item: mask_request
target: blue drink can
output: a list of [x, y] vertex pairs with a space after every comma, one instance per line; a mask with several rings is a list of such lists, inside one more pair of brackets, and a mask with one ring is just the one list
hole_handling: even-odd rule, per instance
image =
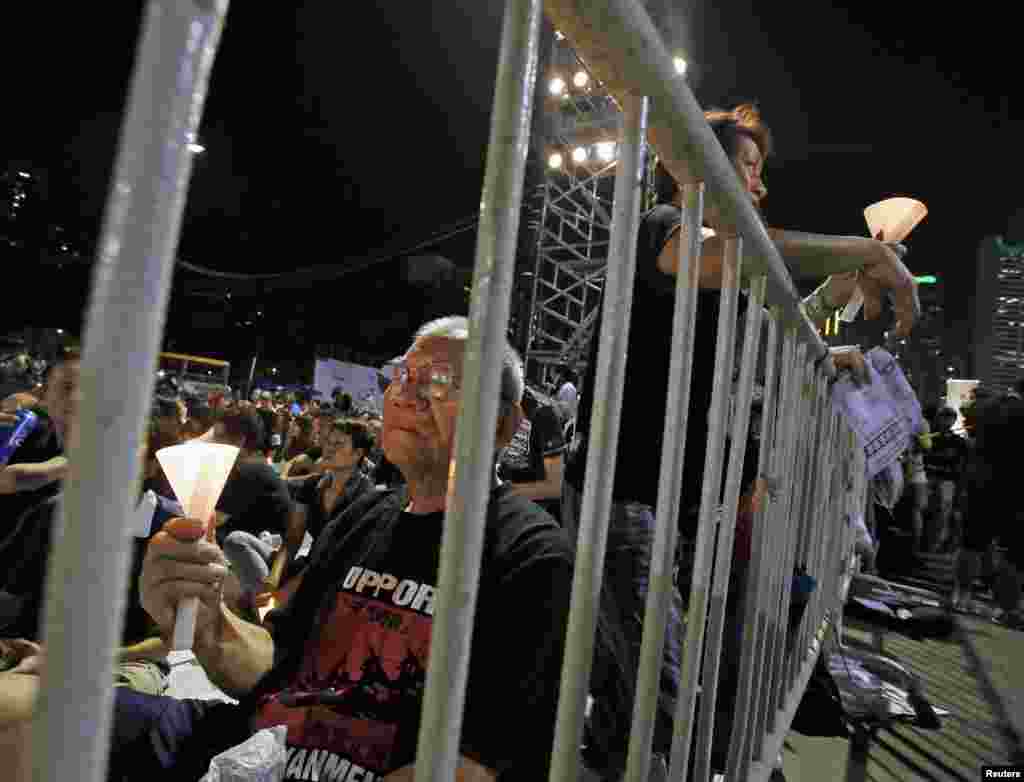
[[14, 453], [34, 430], [38, 424], [38, 416], [30, 410], [19, 410], [16, 415], [18, 420], [15, 425], [0, 434], [2, 441], [0, 445], [0, 466], [5, 466]]

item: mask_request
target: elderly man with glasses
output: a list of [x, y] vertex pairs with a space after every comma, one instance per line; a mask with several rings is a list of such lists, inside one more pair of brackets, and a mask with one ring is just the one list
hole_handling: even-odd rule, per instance
[[[411, 780], [433, 616], [444, 609], [435, 596], [468, 326], [465, 318], [450, 317], [424, 325], [396, 369], [384, 401], [383, 448], [408, 482], [401, 489], [371, 493], [329, 524], [318, 538], [300, 582], [287, 604], [268, 615], [269, 628], [245, 622], [225, 608], [221, 595], [226, 563], [221, 549], [204, 538], [202, 520], [174, 519], [151, 541], [140, 581], [143, 606], [169, 638], [179, 602], [189, 596], [200, 600], [193, 651], [213, 682], [241, 703], [217, 704], [117, 693], [111, 772], [113, 779], [196, 779], [204, 773], [212, 756], [246, 740], [259, 728], [288, 726], [286, 779]], [[547, 778], [572, 574], [571, 549], [564, 531], [541, 509], [501, 483], [495, 473], [485, 524], [485, 544], [464, 712], [457, 780]], [[523, 376], [520, 358], [506, 345], [494, 455], [507, 444], [520, 423]], [[17, 743], [0, 734], [0, 749], [27, 748], [24, 724]]]

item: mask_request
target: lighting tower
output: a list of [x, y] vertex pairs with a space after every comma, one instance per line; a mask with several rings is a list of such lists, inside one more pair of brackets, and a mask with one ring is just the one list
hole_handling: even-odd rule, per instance
[[534, 137], [546, 170], [541, 185], [536, 189], [529, 227], [536, 235], [535, 258], [525, 359], [528, 379], [542, 386], [553, 384], [558, 366], [564, 363], [580, 368], [598, 312], [605, 275], [621, 111], [558, 32], [552, 37], [548, 66], [537, 87], [544, 92], [539, 135]]
[[[544, 92], [539, 135], [533, 138], [545, 167], [543, 182], [537, 189], [529, 223], [536, 236], [535, 257], [530, 302], [525, 351], [527, 377], [534, 383], [551, 388], [560, 365], [573, 366], [582, 376], [599, 311], [606, 270], [621, 117], [619, 107], [560, 33], [556, 30], [538, 90]], [[675, 57], [676, 73], [684, 79], [687, 65], [683, 57]], [[645, 208], [653, 204], [653, 186], [646, 187]], [[648, 173], [653, 171], [654, 155], [648, 156]]]

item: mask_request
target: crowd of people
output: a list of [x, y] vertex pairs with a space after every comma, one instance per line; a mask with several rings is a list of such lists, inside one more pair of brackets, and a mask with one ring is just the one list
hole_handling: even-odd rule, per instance
[[902, 496], [893, 509], [876, 508], [881, 522], [874, 525], [883, 545], [887, 523], [909, 535], [911, 558], [889, 557], [890, 572], [913, 570], [926, 561], [944, 557], [954, 562], [952, 605], [955, 610], [975, 611], [977, 594], [990, 593], [996, 604], [996, 618], [1014, 627], [1024, 626], [1020, 602], [1024, 556], [1021, 517], [1017, 510], [1012, 453], [1024, 430], [1024, 380], [1012, 389], [977, 388], [961, 411], [941, 403], [924, 406], [925, 429], [903, 456], [905, 482]]
[[[408, 351], [382, 370], [383, 415], [357, 411], [342, 390], [328, 404], [300, 395], [186, 399], [167, 378], [158, 383], [146, 440], [140, 448], [140, 497], [151, 491], [159, 500], [147, 534], [135, 540], [123, 644], [118, 653], [110, 779], [199, 779], [213, 756], [241, 743], [265, 726], [288, 725], [286, 779], [411, 779], [432, 623], [443, 522], [447, 503], [468, 321], [452, 315], [419, 328]], [[595, 338], [580, 396], [576, 378], [567, 371], [549, 396], [526, 385], [521, 360], [510, 346], [504, 350], [491, 491], [484, 526], [484, 553], [459, 754], [459, 780], [547, 778], [583, 492], [598, 343]], [[641, 221], [636, 285], [615, 475], [604, 584], [601, 596], [583, 763], [602, 779], [617, 780], [624, 771], [649, 573], [670, 356], [675, 276], [683, 233], [681, 185], [691, 181], [683, 165], [665, 160], [658, 168], [659, 203]], [[3, 400], [7, 425], [25, 408], [35, 413], [39, 424], [0, 473], [0, 735], [0, 765], [27, 779], [30, 726], [44, 653], [40, 643], [40, 610], [62, 479], [70, 469], [63, 448], [78, 411], [78, 358], [72, 355], [51, 370], [38, 397], [23, 392]], [[869, 315], [877, 316], [886, 293], [894, 294], [898, 335], [910, 329], [918, 310], [913, 279], [901, 261], [904, 250], [878, 239], [818, 236], [771, 229], [781, 253], [798, 257], [841, 256], [863, 270], [828, 278], [806, 301], [808, 315], [820, 324], [861, 288]], [[700, 264], [697, 326], [681, 502], [682, 553], [695, 536], [703, 479], [724, 251], [724, 219], [709, 206]], [[716, 767], [723, 767], [733, 707], [751, 519], [770, 495], [769, 479], [756, 473], [759, 427], [751, 426], [738, 516], [714, 753]], [[186, 519], [155, 452], [195, 437], [233, 445], [240, 452], [212, 519]], [[753, 106], [708, 113], [709, 122], [755, 207], [766, 197], [763, 169], [772, 138]], [[210, 680], [239, 703], [181, 700], [166, 695], [168, 642], [180, 600], [199, 598], [194, 651]], [[693, 563], [680, 553], [652, 751], [667, 764], [680, 673], [681, 635]], [[968, 491], [1006, 470], [994, 459], [1001, 430], [978, 417], [976, 453], [990, 458], [968, 460]], [[834, 356], [841, 371], [860, 372], [864, 358], [855, 352]], [[921, 445], [925, 466], [947, 447], [937, 434], [930, 451]]]

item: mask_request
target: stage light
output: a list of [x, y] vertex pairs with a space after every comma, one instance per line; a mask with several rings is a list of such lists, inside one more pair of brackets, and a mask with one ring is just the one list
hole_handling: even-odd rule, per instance
[[579, 164], [585, 162], [587, 159], [587, 152], [586, 148], [582, 147], [576, 147], [573, 151], [572, 155], [574, 162]]
[[205, 147], [201, 144], [194, 142], [188, 144], [188, 151], [194, 154], [200, 154], [205, 151]]
[[687, 61], [683, 57], [677, 56], [673, 58], [673, 63], [676, 71], [678, 75], [683, 76], [686, 74], [687, 68]]
[[595, 145], [598, 158], [605, 162], [611, 162], [615, 157], [615, 142], [609, 141], [602, 141], [604, 142], [599, 142]]
[[549, 168], [554, 169], [558, 169], [562, 167], [563, 163], [563, 159], [561, 154], [557, 152], [550, 154], [548, 160], [548, 164]]
[[573, 77], [573, 82], [576, 87], [581, 89], [587, 86], [589, 80], [589, 76], [585, 70], [578, 70]]
[[552, 96], [557, 96], [563, 93], [566, 87], [565, 81], [560, 77], [556, 76], [549, 81], [549, 91]]

